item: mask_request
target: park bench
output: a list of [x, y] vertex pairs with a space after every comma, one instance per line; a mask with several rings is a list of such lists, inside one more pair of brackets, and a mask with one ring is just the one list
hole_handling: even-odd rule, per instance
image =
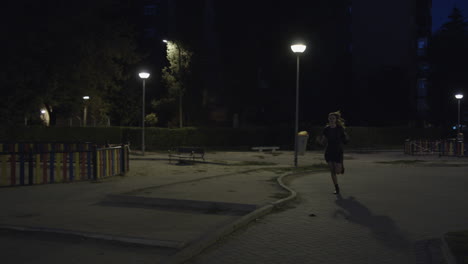
[[280, 148], [276, 146], [260, 146], [258, 147], [253, 147], [250, 149], [255, 150], [259, 150], [257, 151], [261, 152], [265, 150], [272, 150], [270, 151], [274, 152]]
[[173, 158], [178, 158], [179, 162], [183, 160], [190, 160], [194, 161], [196, 159], [201, 159], [205, 161], [204, 157], [205, 151], [203, 148], [197, 147], [178, 147], [174, 150], [169, 150], [169, 162], [171, 163]]

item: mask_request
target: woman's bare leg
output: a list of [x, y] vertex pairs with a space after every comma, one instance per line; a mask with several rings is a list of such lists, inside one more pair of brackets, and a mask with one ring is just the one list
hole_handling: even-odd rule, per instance
[[331, 173], [331, 175], [335, 188], [335, 194], [339, 194], [339, 188], [336, 173], [336, 163], [334, 162], [330, 162], [329, 165]]
[[342, 174], [343, 168], [342, 166], [344, 165], [341, 163], [335, 163], [335, 170], [336, 174]]
[[338, 184], [336, 174], [336, 167], [335, 162], [329, 162], [329, 164], [332, 180], [335, 185], [337, 185]]

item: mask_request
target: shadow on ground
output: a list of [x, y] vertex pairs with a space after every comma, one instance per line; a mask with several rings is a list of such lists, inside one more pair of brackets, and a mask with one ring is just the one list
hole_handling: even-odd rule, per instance
[[341, 209], [336, 210], [333, 216], [338, 217], [342, 216], [350, 222], [364, 226], [370, 229], [375, 238], [385, 245], [396, 250], [407, 250], [411, 244], [406, 237], [390, 217], [381, 215], [374, 215], [371, 210], [351, 196], [347, 198], [343, 198], [340, 194], [335, 202]]

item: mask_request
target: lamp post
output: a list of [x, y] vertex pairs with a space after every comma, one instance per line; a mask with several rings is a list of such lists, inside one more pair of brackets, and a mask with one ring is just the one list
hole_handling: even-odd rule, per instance
[[44, 124], [46, 124], [45, 113], [46, 115], [46, 110], [45, 109], [41, 109], [40, 112], [41, 113], [40, 117]]
[[141, 72], [140, 71], [139, 76], [143, 81], [143, 85], [142, 102], [142, 154], [144, 157], [145, 153], [145, 81], [150, 75], [149, 73], [145, 72]]
[[297, 60], [296, 81], [296, 89], [295, 120], [295, 137], [294, 156], [294, 166], [297, 167], [298, 163], [297, 159], [298, 155], [298, 132], [299, 110], [299, 75], [300, 69], [299, 71], [300, 54], [301, 54], [305, 51], [306, 47], [306, 45], [300, 44], [296, 44], [291, 46], [292, 51], [297, 54]]
[[462, 97], [463, 99], [463, 94], [456, 94], [455, 97], [458, 101], [458, 123], [457, 128], [458, 126], [457, 135], [461, 134], [460, 133], [460, 124], [461, 126], [460, 121], [460, 104]]
[[83, 120], [83, 127], [86, 127], [87, 123], [87, 101], [91, 98], [88, 96], [83, 96], [84, 103]]

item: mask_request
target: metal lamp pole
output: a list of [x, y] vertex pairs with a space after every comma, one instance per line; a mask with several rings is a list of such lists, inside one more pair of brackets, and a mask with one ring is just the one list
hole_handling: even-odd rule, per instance
[[299, 112], [299, 84], [300, 60], [299, 55], [297, 55], [297, 59], [296, 76], [296, 99], [295, 108], [296, 106], [295, 113], [295, 145], [294, 150], [295, 148], [294, 157], [294, 166], [297, 167], [298, 163], [298, 132]]
[[87, 125], [87, 100], [91, 99], [90, 98], [89, 96], [83, 96], [84, 101], [85, 99], [84, 104], [83, 119], [83, 127], [86, 127]]
[[140, 74], [139, 72], [139, 77], [143, 80], [143, 84], [142, 101], [142, 154], [144, 157], [145, 153], [145, 81], [150, 75], [149, 73], [145, 72], [141, 72]]
[[463, 99], [463, 94], [456, 94], [455, 97], [458, 101], [458, 123], [457, 127], [458, 127], [457, 131], [457, 135], [460, 134], [460, 124], [461, 126], [460, 121], [460, 104], [462, 97]]
[[306, 48], [306, 46], [302, 44], [296, 44], [291, 46], [292, 51], [297, 54], [297, 59], [296, 80], [296, 93], [295, 114], [295, 125], [294, 156], [294, 166], [297, 167], [298, 165], [298, 132], [299, 110], [299, 83], [300, 61], [300, 54], [304, 52]]

